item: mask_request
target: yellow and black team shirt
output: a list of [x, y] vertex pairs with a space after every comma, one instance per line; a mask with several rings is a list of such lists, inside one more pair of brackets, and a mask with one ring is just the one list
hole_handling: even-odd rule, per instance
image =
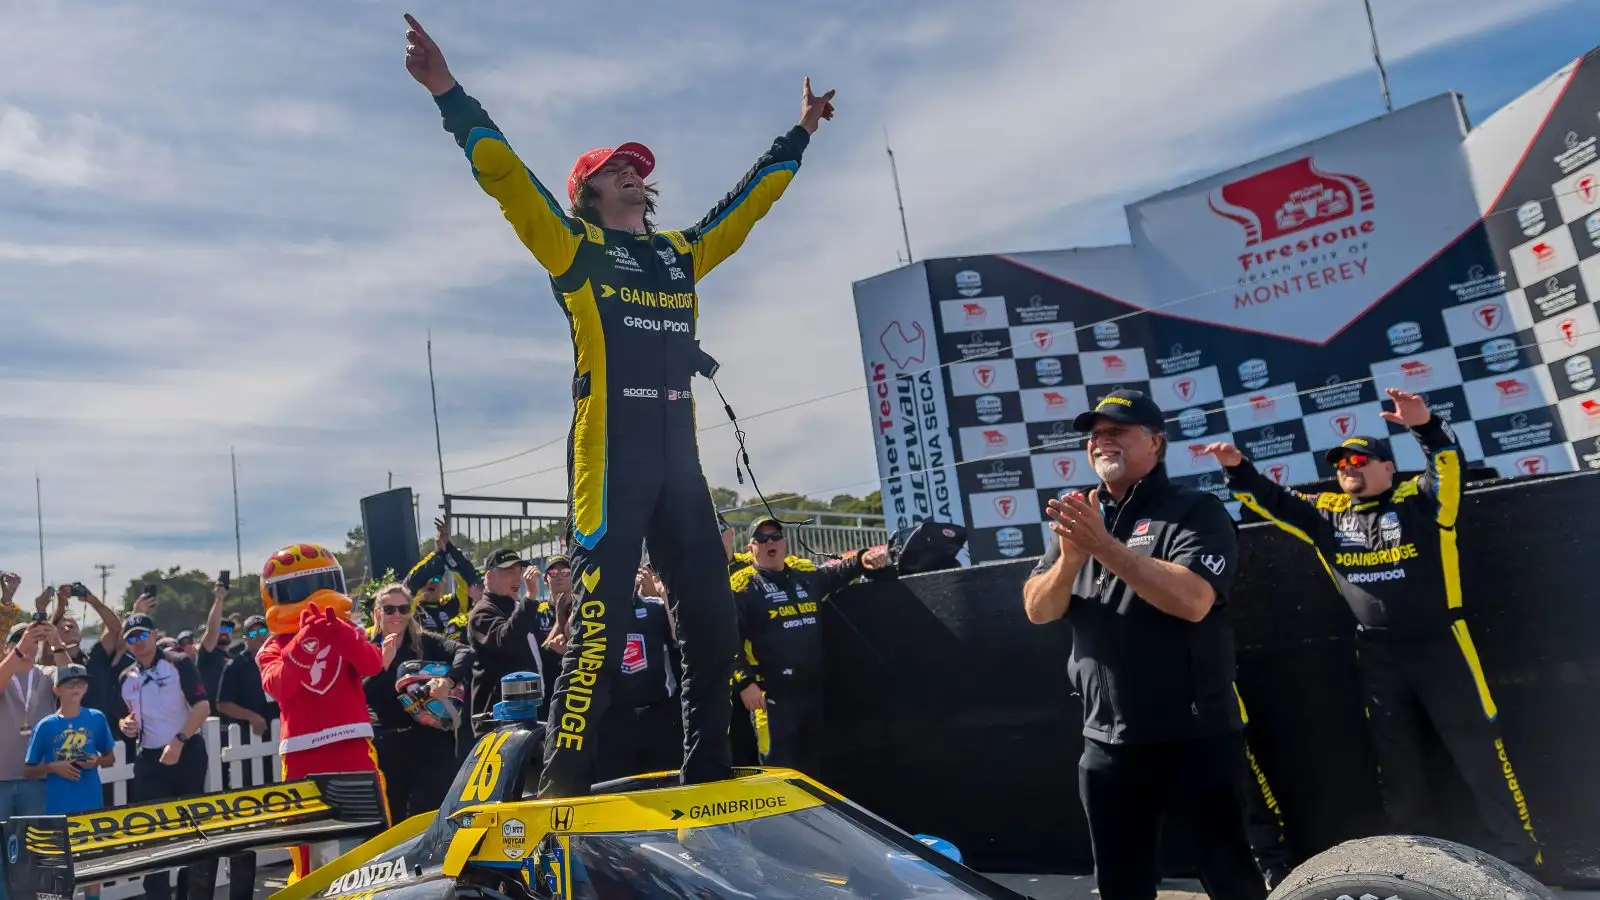
[[1248, 461], [1227, 471], [1227, 483], [1236, 498], [1255, 512], [1314, 547], [1322, 563], [1363, 628], [1386, 629], [1395, 634], [1436, 635], [1446, 632], [1460, 615], [1462, 596], [1456, 529], [1463, 488], [1464, 457], [1457, 439], [1446, 422], [1436, 416], [1413, 431], [1429, 461], [1427, 471], [1377, 496], [1359, 499], [1338, 491], [1310, 495], [1284, 488], [1259, 473]]
[[436, 98], [446, 128], [464, 150], [480, 187], [498, 202], [504, 216], [551, 279], [552, 289], [569, 322], [575, 350], [573, 439], [571, 447], [573, 540], [592, 551], [607, 531], [607, 495], [647, 483], [645, 476], [678, 466], [700, 472], [690, 378], [706, 366], [696, 336], [699, 282], [734, 253], [795, 177], [810, 135], [798, 125], [776, 139], [733, 190], [691, 228], [637, 234], [607, 229], [570, 215], [519, 158], [480, 104], [458, 86]]
[[[431, 580], [437, 578], [442, 581], [439, 602], [435, 604], [413, 603], [413, 614], [422, 629], [459, 641], [465, 641], [467, 616], [472, 604], [469, 595], [470, 586], [479, 582], [481, 577], [469, 559], [453, 544], [447, 544], [443, 552], [436, 549], [420, 560], [406, 576], [404, 583], [414, 596]], [[368, 633], [377, 633], [375, 624]], [[378, 618], [375, 614], [373, 618], [374, 624]]]
[[823, 650], [818, 605], [829, 595], [865, 574], [859, 553], [852, 553], [842, 560], [817, 568], [809, 559], [787, 556], [784, 569], [775, 572], [748, 565], [735, 571], [730, 579], [739, 619], [743, 653], [734, 673], [734, 688], [736, 692], [753, 683], [785, 679], [800, 682], [818, 682], [823, 676]]

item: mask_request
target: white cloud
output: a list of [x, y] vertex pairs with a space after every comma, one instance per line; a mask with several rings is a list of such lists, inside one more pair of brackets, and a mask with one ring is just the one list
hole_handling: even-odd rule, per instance
[[95, 122], [87, 117], [73, 117], [71, 121], [57, 126], [50, 135], [36, 116], [18, 107], [9, 105], [0, 110], [0, 172], [13, 174], [28, 180], [61, 187], [84, 187], [95, 174], [90, 159]]
[[[52, 74], [15, 83], [0, 114], [0, 187], [19, 198], [0, 210], [0, 331], [10, 352], [0, 360], [0, 496], [31, 498], [34, 468], [44, 476], [52, 578], [83, 577], [92, 562], [117, 562], [119, 580], [154, 564], [234, 565], [227, 447], [240, 450], [246, 565], [288, 540], [338, 541], [358, 519], [358, 497], [385, 488], [389, 470], [437, 503], [423, 339], [433, 333], [448, 468], [508, 455], [566, 433], [571, 349], [545, 278], [477, 187], [427, 97], [403, 72], [398, 14], [381, 4], [328, 5], [296, 18], [212, 6], [83, 2], [10, 6], [0, 19], [19, 70]], [[1287, 109], [1309, 90], [1368, 70], [1365, 18], [1341, 1], [1234, 0], [1225, 14], [1204, 4], [1149, 0], [1132, 4], [929, 4], [851, 12], [772, 10], [734, 3], [654, 11], [603, 26], [578, 9], [504, 4], [419, 10], [457, 71], [547, 183], [559, 188], [576, 153], [611, 140], [643, 139], [658, 153], [665, 222], [691, 221], [728, 189], [772, 137], [794, 122], [801, 75], [839, 91], [839, 119], [824, 126], [788, 196], [703, 292], [703, 341], [725, 366], [720, 383], [745, 423], [758, 476], [767, 489], [870, 489], [875, 478], [849, 284], [892, 267], [900, 237], [880, 128], [893, 136], [917, 256], [994, 252], [1124, 240], [1119, 204], [1283, 145]], [[1385, 55], [1395, 63], [1557, 5], [1487, 0], [1465, 14], [1444, 0], [1384, 4]], [[493, 492], [564, 496], [561, 442], [542, 452], [449, 477], [453, 491], [547, 468]], [[15, 502], [0, 512], [0, 567], [30, 569], [33, 511]], [[713, 483], [732, 485], [732, 428], [702, 434], [703, 463]], [[709, 386], [698, 388], [703, 426], [726, 422]], [[842, 395], [770, 416], [757, 413], [831, 391]], [[1293, 127], [1324, 130], [1352, 123], [1299, 120]]]

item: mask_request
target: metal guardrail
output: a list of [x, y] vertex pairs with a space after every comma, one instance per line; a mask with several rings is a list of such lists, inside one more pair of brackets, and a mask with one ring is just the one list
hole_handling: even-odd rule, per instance
[[[444, 511], [451, 523], [452, 532], [461, 539], [470, 557], [477, 561], [494, 549], [507, 546], [532, 559], [563, 551], [567, 514], [567, 501], [549, 499], [445, 495]], [[809, 524], [788, 526], [791, 554], [808, 555], [820, 564], [828, 554], [838, 554], [887, 542], [888, 534], [882, 515], [775, 509], [776, 516], [786, 522], [812, 520]], [[753, 512], [728, 517], [736, 529], [735, 550], [746, 548], [748, 524], [765, 512]]]

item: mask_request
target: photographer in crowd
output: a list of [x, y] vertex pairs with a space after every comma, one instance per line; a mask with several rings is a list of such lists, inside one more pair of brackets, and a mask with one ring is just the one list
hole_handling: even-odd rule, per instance
[[1053, 538], [1022, 591], [1028, 621], [1041, 625], [1066, 619], [1073, 641], [1068, 675], [1083, 701], [1085, 747], [1079, 763], [1080, 794], [1088, 820], [1098, 888], [1103, 900], [1150, 900], [1160, 880], [1159, 849], [1163, 819], [1171, 812], [1191, 825], [1201, 879], [1211, 900], [1261, 900], [1268, 893], [1246, 837], [1243, 725], [1235, 689], [1235, 644], [1225, 608], [1234, 577], [1238, 538], [1229, 512], [1215, 496], [1169, 482], [1163, 460], [1167, 447], [1163, 411], [1140, 391], [1116, 390], [1073, 422], [1074, 431], [1088, 434], [1087, 455], [1102, 484], [1087, 495], [1067, 494], [1046, 504]]
[[1495, 841], [1489, 852], [1530, 872], [1542, 862], [1542, 853], [1500, 734], [1497, 709], [1462, 612], [1463, 594], [1456, 535], [1464, 481], [1465, 456], [1450, 426], [1417, 395], [1391, 388], [1387, 391], [1395, 409], [1380, 413], [1385, 421], [1408, 428], [1428, 459], [1426, 473], [1396, 485], [1393, 454], [1378, 437], [1356, 436], [1327, 451], [1326, 460], [1336, 470], [1340, 491], [1309, 495], [1286, 489], [1259, 473], [1234, 444], [1216, 443], [1206, 448], [1226, 470], [1229, 487], [1244, 506], [1311, 545], [1356, 618], [1357, 663], [1385, 808], [1401, 834], [1429, 834], [1429, 774], [1426, 743], [1429, 730], [1437, 731], [1476, 800], [1479, 816]]
[[383, 773], [391, 818], [396, 823], [423, 812], [438, 809], [456, 773], [455, 728], [468, 711], [463, 688], [472, 668], [472, 648], [422, 628], [415, 615], [412, 594], [402, 583], [392, 583], [379, 589], [374, 599], [378, 622], [372, 640], [381, 647], [383, 669], [364, 681], [363, 687], [374, 730], [379, 766]]
[[[130, 713], [119, 723], [122, 735], [139, 740], [129, 801], [144, 802], [184, 797], [204, 793], [208, 755], [199, 731], [212, 710], [195, 663], [181, 652], [157, 650], [154, 621], [147, 615], [132, 614], [123, 621], [123, 637], [136, 663], [122, 677], [121, 694]], [[215, 885], [217, 861], [211, 857], [179, 870], [178, 895], [187, 896], [189, 878], [199, 878], [202, 885]], [[147, 899], [168, 900], [172, 887], [166, 871], [145, 876], [143, 883]]]

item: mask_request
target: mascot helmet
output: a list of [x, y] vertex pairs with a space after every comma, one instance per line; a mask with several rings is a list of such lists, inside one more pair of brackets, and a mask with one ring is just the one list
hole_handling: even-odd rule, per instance
[[263, 568], [261, 580], [265, 616], [270, 631], [275, 634], [293, 634], [298, 631], [301, 611], [311, 602], [321, 609], [332, 608], [341, 619], [349, 620], [352, 602], [347, 595], [342, 567], [336, 557], [328, 550], [317, 545], [301, 543], [289, 545], [271, 556]]

